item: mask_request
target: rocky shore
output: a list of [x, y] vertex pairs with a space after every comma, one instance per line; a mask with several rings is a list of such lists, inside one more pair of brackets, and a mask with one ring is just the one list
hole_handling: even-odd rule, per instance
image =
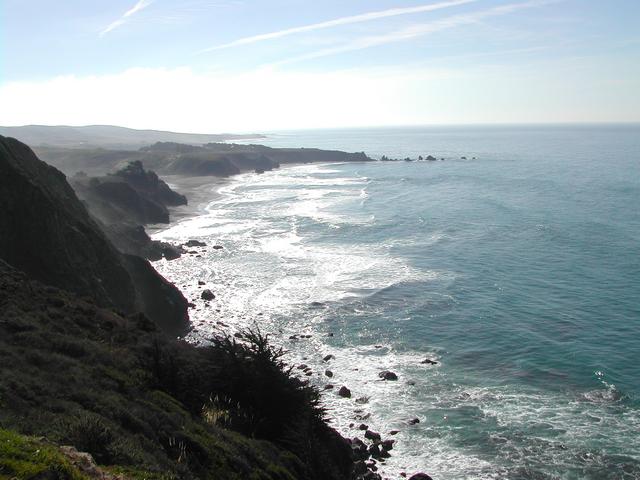
[[[0, 435], [8, 438], [6, 446], [0, 448], [0, 474], [18, 478], [36, 478], [25, 473], [34, 471], [42, 478], [149, 478], [380, 479], [376, 464], [390, 456], [395, 442], [361, 425], [362, 438], [345, 439], [327, 425], [318, 390], [304, 378], [305, 368], [287, 366], [281, 349], [273, 347], [260, 332], [251, 330], [215, 336], [207, 347], [196, 347], [174, 338], [188, 329], [187, 301], [177, 288], [161, 277], [144, 258], [169, 258], [168, 248], [180, 253], [181, 247], [154, 245], [144, 231], [145, 223], [169, 220], [168, 207], [186, 204], [186, 199], [136, 161], [110, 175], [73, 177], [74, 191], [59, 171], [39, 160], [27, 146], [13, 139], [0, 137], [0, 196], [7, 208], [0, 212], [0, 379]], [[37, 444], [50, 453], [50, 461], [27, 463], [18, 468], [14, 457]], [[209, 247], [193, 243], [184, 244], [186, 253]], [[201, 295], [205, 303], [216, 296], [204, 288]], [[384, 372], [384, 380], [393, 382], [393, 372]], [[339, 394], [349, 396], [348, 388], [343, 386]], [[163, 253], [154, 257], [150, 245]], [[423, 473], [409, 478], [428, 479]]]

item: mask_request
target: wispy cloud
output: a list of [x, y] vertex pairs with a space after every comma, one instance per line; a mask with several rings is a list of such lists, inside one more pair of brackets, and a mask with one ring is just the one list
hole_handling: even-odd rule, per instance
[[338, 18], [332, 20], [257, 35], [246, 37], [227, 43], [211, 46], [196, 53], [202, 53], [265, 41], [286, 36], [350, 24], [360, 23], [390, 17], [426, 12], [472, 3], [479, 0], [449, 0], [441, 2], [412, 7], [396, 8], [379, 11], [370, 12], [362, 14]]
[[127, 11], [119, 18], [110, 24], [100, 32], [100, 36], [103, 36], [126, 23], [129, 18], [135, 14], [151, 5], [155, 0], [139, 0], [136, 4]]
[[402, 41], [409, 40], [437, 32], [465, 25], [476, 23], [488, 18], [507, 14], [524, 9], [537, 7], [555, 2], [560, 0], [532, 0], [527, 2], [513, 3], [489, 9], [477, 11], [467, 14], [454, 15], [435, 21], [413, 25], [387, 34], [362, 37], [341, 46], [323, 49], [317, 51], [276, 62], [269, 65], [271, 67], [334, 55]]

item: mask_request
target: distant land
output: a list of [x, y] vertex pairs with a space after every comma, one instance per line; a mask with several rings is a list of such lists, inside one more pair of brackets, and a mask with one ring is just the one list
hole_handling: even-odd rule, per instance
[[160, 142], [173, 142], [194, 145], [202, 145], [213, 142], [223, 142], [229, 140], [242, 140], [267, 138], [261, 134], [200, 134], [182, 133], [154, 130], [139, 130], [116, 126], [102, 125], [78, 126], [58, 126], [28, 125], [7, 127], [0, 126], [0, 135], [11, 137], [15, 138], [33, 147], [43, 146], [72, 148], [87, 147], [96, 147], [108, 149], [134, 149]]

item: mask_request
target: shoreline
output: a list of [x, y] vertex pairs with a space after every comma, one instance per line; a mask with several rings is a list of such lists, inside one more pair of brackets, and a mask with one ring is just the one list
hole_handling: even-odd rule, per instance
[[[260, 175], [270, 172], [307, 165], [315, 165], [319, 166], [348, 164], [371, 163], [372, 161], [366, 162], [302, 162], [282, 164], [276, 169], [269, 170], [260, 174], [247, 170], [235, 175], [225, 176], [198, 176], [174, 174], [175, 175], [158, 174], [160, 178], [168, 184], [170, 188], [187, 197], [187, 205], [170, 207], [170, 221], [166, 224], [149, 224], [144, 227], [150, 235], [155, 234], [173, 227], [179, 222], [205, 212], [205, 207], [220, 196], [218, 190], [240, 176], [253, 174]], [[380, 160], [373, 160], [374, 163]]]
[[182, 206], [170, 207], [170, 219], [169, 223], [163, 224], [149, 224], [145, 228], [151, 236], [152, 235], [173, 226], [183, 220], [195, 216], [204, 212], [207, 205], [212, 201], [219, 197], [218, 190], [229, 182], [230, 177], [204, 176], [168, 175], [160, 175], [160, 178], [168, 184], [171, 189], [187, 197], [187, 205]]
[[[401, 466], [403, 457], [394, 454], [391, 450], [398, 439], [397, 434], [419, 422], [411, 412], [407, 412], [408, 424], [403, 421], [392, 427], [383, 422], [377, 426], [384, 429], [363, 428], [367, 423], [368, 415], [346, 413], [345, 408], [353, 407], [362, 411], [363, 401], [368, 398], [355, 390], [352, 395], [346, 369], [342, 374], [335, 367], [342, 366], [342, 359], [333, 366], [335, 349], [328, 345], [324, 345], [325, 352], [320, 356], [321, 364], [311, 366], [313, 362], [307, 353], [290, 351], [292, 335], [269, 331], [270, 325], [260, 325], [263, 312], [256, 308], [244, 313], [254, 319], [256, 325], [275, 340], [274, 344], [285, 349], [288, 353], [287, 363], [291, 366], [299, 379], [314, 385], [320, 394], [322, 401], [328, 408], [327, 424], [334, 428], [352, 445], [356, 458], [369, 468], [383, 475], [401, 472], [411, 478], [410, 468]], [[229, 284], [217, 291], [214, 287], [216, 302], [222, 300], [221, 304], [214, 306], [199, 298], [203, 290], [211, 287], [206, 278], [192, 273], [183, 278], [172, 278], [162, 266], [158, 272], [168, 278], [180, 289], [193, 305], [190, 311], [191, 331], [185, 336], [185, 340], [199, 347], [205, 346], [208, 341], [207, 336], [217, 330], [236, 337], [246, 327], [233, 321], [240, 319], [220, 313], [219, 305], [225, 311], [224, 299], [232, 288]], [[175, 190], [187, 196], [189, 206], [171, 210], [171, 220], [169, 224], [155, 225], [151, 233], [156, 234], [176, 227], [181, 222], [207, 213], [205, 207], [221, 197], [219, 189], [233, 181], [231, 177], [204, 177], [162, 176], [164, 180]], [[195, 261], [213, 246], [207, 240], [207, 246], [197, 250]], [[335, 395], [341, 398], [342, 408], [331, 407]], [[312, 338], [309, 331], [306, 335], [295, 335], [294, 342]], [[341, 164], [345, 162], [324, 162], [310, 164], [327, 166]], [[295, 164], [287, 164], [287, 167], [301, 167], [311, 163], [300, 162]], [[203, 327], [207, 322], [214, 331], [208, 333]], [[392, 381], [397, 378], [393, 372], [385, 372]], [[393, 466], [388, 465], [385, 461], [389, 457], [394, 458]], [[253, 172], [248, 171], [234, 177], [250, 176]], [[375, 364], [373, 378], [380, 379]], [[155, 268], [165, 263], [181, 262], [177, 259], [163, 262]], [[335, 371], [337, 383], [331, 381]], [[215, 269], [215, 261], [207, 266]], [[196, 241], [205, 239], [194, 235]]]

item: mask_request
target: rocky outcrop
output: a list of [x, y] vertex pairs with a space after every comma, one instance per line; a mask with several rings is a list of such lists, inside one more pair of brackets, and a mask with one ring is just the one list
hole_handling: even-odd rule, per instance
[[[126, 313], [141, 311], [174, 333], [185, 330], [188, 321], [186, 301], [177, 289], [168, 283], [144, 260], [125, 257], [115, 248], [86, 210], [61, 172], [39, 160], [30, 148], [15, 139], [0, 136], [0, 197], [3, 207], [0, 211], [0, 258], [38, 280], [93, 299], [100, 305], [114, 307]], [[137, 284], [136, 279], [145, 278], [145, 284]]]
[[71, 184], [80, 198], [97, 221], [107, 236], [121, 252], [139, 256], [152, 260], [178, 258], [184, 252], [181, 248], [162, 242], [152, 241], [146, 233], [143, 226], [152, 223], [168, 223], [170, 218], [168, 207], [187, 204], [186, 197], [174, 191], [152, 171], [145, 170], [140, 161], [134, 161], [113, 174], [99, 177], [90, 177], [80, 174], [71, 178]]
[[123, 168], [114, 173], [112, 176], [123, 180], [134, 188], [139, 195], [143, 196], [149, 200], [164, 206], [172, 206], [187, 205], [187, 197], [174, 191], [152, 171], [144, 169], [141, 161], [133, 161]]
[[174, 191], [152, 171], [145, 170], [140, 161], [134, 161], [115, 173], [100, 177], [89, 177], [82, 175], [75, 175], [71, 180], [72, 185], [82, 200], [86, 203], [93, 214], [107, 224], [125, 221], [141, 224], [160, 223], [169, 223], [169, 217], [168, 206], [187, 205], [186, 197]]
[[83, 147], [79, 145], [73, 148], [38, 147], [37, 151], [44, 160], [62, 170], [70, 176], [82, 171], [94, 176], [103, 175], [116, 169], [120, 169], [129, 162], [140, 162], [145, 168], [150, 169], [162, 175], [213, 176], [226, 177], [249, 171], [265, 172], [277, 168], [282, 164], [322, 162], [350, 162], [373, 161], [364, 152], [352, 153], [348, 152], [310, 148], [273, 148], [261, 145], [248, 145], [225, 143], [211, 143], [201, 146], [168, 142], [160, 142], [137, 150], [109, 150]]
[[173, 245], [169, 243], [152, 240], [146, 232], [143, 226], [129, 223], [116, 223], [108, 224], [100, 223], [106, 235], [119, 251], [126, 254], [139, 256], [152, 261], [156, 261], [164, 258], [168, 260], [172, 260], [180, 257], [185, 252], [182, 247]]
[[398, 380], [398, 375], [391, 371], [381, 371], [378, 376], [382, 379], [389, 381], [394, 381]]

